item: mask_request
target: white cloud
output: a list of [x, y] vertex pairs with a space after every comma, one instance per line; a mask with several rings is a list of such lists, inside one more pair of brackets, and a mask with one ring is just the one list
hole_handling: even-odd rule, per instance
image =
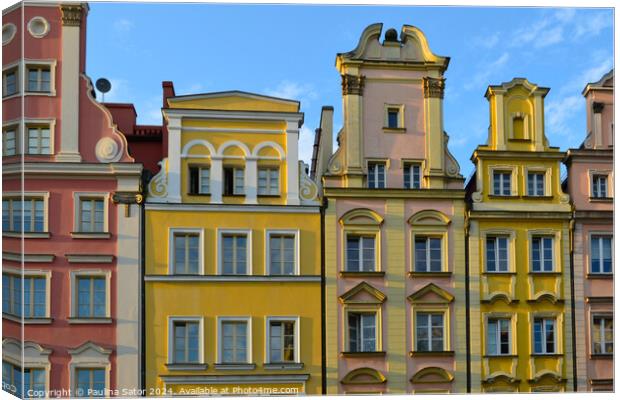
[[97, 98], [98, 100], [112, 103], [117, 102], [127, 102], [131, 101], [131, 91], [129, 87], [129, 81], [124, 79], [112, 78], [108, 78], [111, 84], [111, 90], [105, 94], [102, 100], [102, 93], [97, 90]]
[[302, 160], [310, 166], [312, 155], [314, 140], [315, 132], [304, 124], [300, 129], [299, 148], [299, 160]]
[[118, 19], [120, 20], [116, 20], [113, 24], [114, 29], [118, 32], [127, 32], [134, 28], [134, 23], [131, 21], [127, 19]]
[[494, 48], [498, 44], [500, 40], [500, 32], [496, 32], [488, 35], [479, 36], [472, 39], [471, 44], [477, 47], [480, 47], [488, 49]]
[[547, 30], [543, 30], [538, 38], [534, 43], [535, 48], [541, 48], [558, 43], [563, 42], [563, 29], [560, 25], [555, 27]]
[[302, 84], [286, 80], [284, 80], [278, 84], [275, 88], [267, 89], [265, 91], [267, 95], [287, 99], [300, 101], [303, 108], [317, 98], [317, 94], [310, 84]]
[[472, 79], [464, 85], [464, 90], [478, 89], [483, 90], [485, 84], [487, 84], [490, 77], [500, 71], [510, 58], [509, 52], [504, 52], [494, 61], [485, 65], [480, 67], [478, 73], [474, 75]]
[[574, 32], [576, 40], [588, 36], [594, 36], [598, 35], [601, 31], [607, 28], [612, 26], [613, 20], [611, 16], [606, 13], [601, 12], [591, 16], [587, 18], [582, 18], [576, 21]]
[[580, 108], [584, 107], [584, 103], [583, 98], [579, 95], [575, 95], [571, 96], [563, 97], [559, 100], [551, 101], [545, 106], [546, 122], [549, 134], [563, 136], [570, 136], [571, 130], [569, 124], [569, 120], [578, 112]]

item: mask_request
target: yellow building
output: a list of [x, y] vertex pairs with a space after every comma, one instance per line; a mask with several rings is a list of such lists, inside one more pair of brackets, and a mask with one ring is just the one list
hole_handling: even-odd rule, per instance
[[486, 96], [490, 104], [490, 125], [488, 143], [477, 147], [472, 157], [477, 172], [468, 185], [470, 208], [468, 212], [469, 242], [471, 377], [472, 392], [511, 391], [573, 391], [573, 372], [570, 263], [569, 258], [569, 230], [571, 211], [569, 197], [561, 189], [560, 163], [565, 154], [549, 144], [544, 134], [544, 98], [548, 90], [516, 77], [510, 82], [488, 88]]
[[146, 395], [321, 393], [321, 218], [316, 185], [307, 177], [304, 164], [298, 161], [299, 129], [303, 121], [299, 102], [242, 92], [215, 93], [169, 97], [163, 112], [168, 132], [167, 157], [161, 163], [161, 171], [151, 180], [146, 205], [145, 308]]

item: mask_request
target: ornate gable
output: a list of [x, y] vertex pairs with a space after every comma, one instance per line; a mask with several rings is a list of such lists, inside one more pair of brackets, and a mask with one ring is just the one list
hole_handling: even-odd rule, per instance
[[411, 295], [407, 298], [412, 304], [446, 304], [450, 303], [454, 300], [454, 296], [445, 290], [432, 283], [428, 284], [416, 292]]
[[351, 304], [383, 304], [388, 297], [383, 293], [366, 282], [362, 282], [342, 295], [339, 298], [342, 303]]

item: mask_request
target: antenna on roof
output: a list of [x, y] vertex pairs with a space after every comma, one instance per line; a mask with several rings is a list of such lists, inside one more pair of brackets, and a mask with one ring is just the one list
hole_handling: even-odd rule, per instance
[[96, 87], [102, 94], [102, 103], [104, 102], [105, 94], [105, 93], [109, 92], [111, 88], [111, 84], [110, 81], [105, 78], [101, 78], [96, 81]]

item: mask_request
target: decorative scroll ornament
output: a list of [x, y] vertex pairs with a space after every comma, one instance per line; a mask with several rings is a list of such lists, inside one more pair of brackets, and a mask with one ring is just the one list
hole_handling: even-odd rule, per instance
[[473, 202], [478, 203], [482, 201], [483, 195], [482, 197], [482, 192], [478, 191], [477, 192], [473, 192], [471, 196]]
[[116, 162], [120, 160], [122, 156], [122, 146], [118, 144], [115, 140], [109, 137], [104, 137], [97, 142], [95, 149], [95, 153], [97, 158], [100, 162], [105, 163]]
[[308, 169], [308, 165], [303, 162], [304, 161], [299, 161], [299, 191], [300, 197], [302, 204], [319, 204], [319, 189], [316, 183], [309, 177], [307, 173]]
[[444, 99], [445, 78], [439, 78], [423, 77], [424, 87], [424, 98], [437, 98]]
[[605, 104], [601, 102], [593, 102], [592, 105], [592, 109], [594, 113], [602, 113], [603, 110], [605, 106]]
[[449, 135], [444, 131], [444, 146], [445, 158], [444, 165], [446, 173], [449, 176], [455, 177], [460, 175], [460, 167], [457, 161], [451, 153], [448, 148]]
[[343, 149], [345, 145], [344, 130], [345, 129], [341, 129], [337, 136], [337, 140], [339, 147], [329, 159], [327, 169], [330, 174], [341, 174], [343, 171]]
[[570, 195], [565, 193], [562, 193], [560, 196], [560, 203], [563, 204], [568, 204], [570, 201]]
[[365, 76], [357, 76], [348, 74], [344, 74], [342, 77], [342, 91], [343, 95], [363, 95], [363, 92], [365, 80]]
[[149, 197], [156, 199], [161, 199], [167, 197], [167, 188], [168, 178], [167, 174], [168, 166], [168, 160], [169, 159], [165, 158], [157, 164], [160, 166], [160, 170], [151, 180], [148, 185], [148, 193]]
[[118, 204], [118, 203], [123, 204], [141, 204], [143, 201], [143, 194], [136, 192], [128, 192], [122, 191], [124, 192], [116, 192], [112, 195], [112, 199], [113, 203]]
[[78, 4], [63, 4], [60, 6], [62, 13], [62, 25], [67, 26], [80, 26], [82, 17], [82, 6]]
[[593, 137], [594, 139], [593, 133], [591, 130], [587, 135], [583, 143], [583, 147], [587, 149], [592, 149], [593, 147]]

